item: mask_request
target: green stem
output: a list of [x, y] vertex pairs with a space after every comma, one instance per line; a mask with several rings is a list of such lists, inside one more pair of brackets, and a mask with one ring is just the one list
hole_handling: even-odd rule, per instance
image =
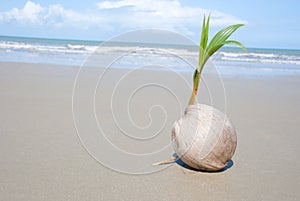
[[201, 74], [197, 68], [194, 73], [193, 84], [194, 84], [192, 93], [189, 101], [189, 105], [193, 105], [195, 103], [196, 95], [197, 97], [198, 87], [200, 83], [200, 76], [201, 78], [200, 74]]

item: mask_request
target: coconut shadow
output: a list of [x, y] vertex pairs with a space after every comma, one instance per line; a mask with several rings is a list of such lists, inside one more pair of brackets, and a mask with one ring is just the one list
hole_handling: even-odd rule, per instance
[[[185, 163], [179, 158], [178, 157], [175, 161], [175, 163], [176, 163], [182, 167], [186, 169], [198, 172], [209, 173], [218, 173], [223, 172], [231, 168], [233, 165], [234, 164], [232, 160], [229, 160], [224, 168], [221, 169], [216, 171], [208, 171], [196, 169], [192, 167], [191, 167]], [[175, 153], [173, 156], [177, 157], [177, 156]]]

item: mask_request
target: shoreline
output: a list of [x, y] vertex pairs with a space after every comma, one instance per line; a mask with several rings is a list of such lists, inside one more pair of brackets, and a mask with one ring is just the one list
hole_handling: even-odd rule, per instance
[[[240, 72], [231, 69], [226, 71], [217, 66], [213, 68], [215, 69], [210, 69], [204, 68], [203, 75], [210, 76], [219, 76], [219, 77], [232, 79], [235, 78], [258, 79], [262, 78], [263, 79], [268, 79], [268, 78], [272, 79], [277, 77], [288, 78], [299, 77], [300, 73], [292, 71], [277, 70], [271, 71], [273, 70], [256, 70], [258, 69], [252, 70], [247, 70], [244, 72]], [[12, 61], [0, 61], [0, 65], [17, 65], [19, 64], [25, 66], [42, 66], [51, 67], [70, 68], [74, 69], [87, 68], [101, 71], [106, 68], [99, 66], [84, 66], [84, 62], [80, 65], [65, 64], [43, 63], [18, 62]], [[180, 74], [188, 75], [193, 74], [193, 69], [185, 70], [176, 70], [165, 67], [163, 68], [159, 66], [158, 68], [153, 67], [143, 68], [145, 69], [140, 68], [136, 68], [137, 70], [141, 69], [155, 72], [160, 71], [164, 72], [173, 71]], [[135, 70], [135, 68], [116, 67], [112, 67], [112, 69], [123, 71]]]

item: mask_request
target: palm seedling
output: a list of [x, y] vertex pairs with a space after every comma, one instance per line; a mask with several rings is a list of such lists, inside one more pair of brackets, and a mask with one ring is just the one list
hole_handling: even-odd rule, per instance
[[235, 24], [221, 30], [215, 34], [209, 43], [208, 42], [209, 27], [210, 17], [206, 18], [204, 17], [202, 27], [202, 31], [200, 43], [199, 60], [198, 66], [195, 70], [193, 78], [193, 88], [189, 103], [185, 111], [185, 113], [179, 120], [174, 123], [172, 131], [172, 141], [176, 156], [155, 165], [168, 163], [177, 159], [181, 159], [186, 164], [195, 169], [210, 171], [216, 171], [224, 168], [231, 159], [235, 151], [237, 143], [237, 136], [233, 125], [224, 113], [211, 106], [202, 104], [195, 104], [195, 100], [198, 90], [202, 71], [206, 63], [212, 55], [225, 45], [232, 44], [240, 47], [245, 50], [245, 47], [240, 42], [233, 40], [229, 40], [229, 37], [240, 27], [244, 24]]

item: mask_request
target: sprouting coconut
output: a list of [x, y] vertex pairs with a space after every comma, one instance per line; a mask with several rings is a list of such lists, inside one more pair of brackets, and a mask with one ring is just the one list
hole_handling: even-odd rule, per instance
[[199, 60], [198, 68], [195, 70], [193, 80], [193, 90], [187, 107], [183, 116], [179, 120], [174, 123], [172, 131], [172, 140], [174, 149], [177, 156], [154, 165], [158, 165], [171, 162], [179, 158], [185, 163], [191, 167], [199, 170], [212, 171], [216, 171], [225, 167], [227, 163], [233, 156], [237, 145], [237, 136], [233, 125], [224, 113], [211, 106], [202, 104], [195, 104], [195, 98], [197, 94], [200, 81], [201, 73], [206, 62], [218, 49], [227, 44], [233, 44], [245, 50], [245, 47], [237, 41], [227, 39], [240, 27], [244, 25], [241, 24], [232, 25], [219, 31], [211, 40], [208, 45], [208, 37], [210, 16], [206, 19], [204, 15], [200, 45]]

